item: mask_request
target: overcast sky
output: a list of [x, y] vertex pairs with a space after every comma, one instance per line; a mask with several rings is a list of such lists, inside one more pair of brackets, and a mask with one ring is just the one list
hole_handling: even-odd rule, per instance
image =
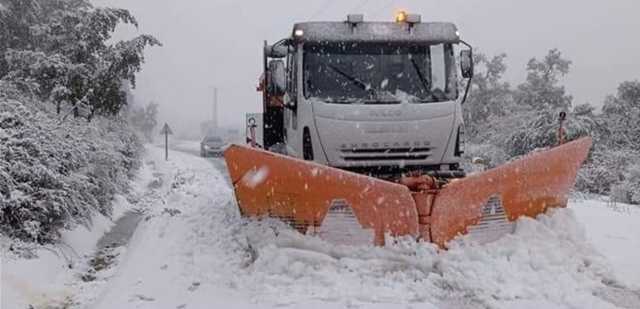
[[[138, 99], [145, 102], [153, 100], [161, 104], [162, 116], [179, 129], [195, 128], [200, 121], [210, 118], [213, 85], [219, 88], [220, 122], [224, 125], [243, 124], [245, 112], [258, 112], [261, 107], [260, 97], [255, 88], [261, 69], [261, 55], [263, 40], [275, 41], [288, 35], [294, 22], [312, 20], [343, 20], [348, 13], [364, 13], [367, 20], [392, 20], [394, 11], [400, 9], [422, 14], [424, 21], [451, 21], [457, 24], [464, 39], [489, 55], [501, 52], [508, 53], [508, 80], [514, 84], [524, 81], [526, 62], [532, 57], [543, 57], [550, 48], [557, 48], [573, 62], [571, 73], [563, 82], [575, 99], [574, 104], [589, 102], [598, 106], [607, 94], [614, 93], [618, 84], [626, 80], [640, 79], [640, 1], [636, 0], [434, 0], [274, 0], [268, 1], [211, 0], [93, 0], [96, 5], [127, 8], [133, 12], [141, 24], [139, 31], [155, 35], [165, 46], [147, 52], [147, 63], [139, 78], [136, 94]], [[119, 36], [130, 35], [130, 31], [120, 31]]]

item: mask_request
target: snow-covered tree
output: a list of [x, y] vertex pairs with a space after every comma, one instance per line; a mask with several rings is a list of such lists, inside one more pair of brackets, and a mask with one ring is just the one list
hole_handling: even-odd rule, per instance
[[42, 99], [54, 102], [59, 105], [66, 103], [72, 105], [77, 116], [78, 106], [86, 106], [90, 120], [95, 114], [116, 114], [127, 102], [124, 84], [135, 85], [135, 74], [139, 72], [144, 61], [144, 51], [147, 46], [160, 45], [159, 41], [148, 35], [142, 35], [131, 40], [111, 43], [112, 34], [118, 24], [122, 23], [138, 25], [136, 20], [127, 10], [111, 8], [94, 8], [87, 0], [0, 0], [6, 12], [2, 15], [2, 24], [7, 26], [0, 33], [0, 54], [4, 55], [0, 68], [0, 79], [11, 81], [37, 95]]
[[[508, 115], [504, 123], [513, 125], [508, 127], [502, 127], [498, 133], [507, 153], [511, 156], [519, 156], [539, 148], [548, 147], [557, 144], [557, 132], [559, 124], [558, 116], [561, 111], [569, 112], [572, 102], [572, 97], [566, 93], [564, 86], [560, 86], [560, 78], [569, 73], [571, 61], [563, 58], [560, 51], [552, 48], [543, 60], [531, 59], [527, 65], [527, 76], [525, 82], [518, 86], [514, 92], [515, 102], [515, 108]], [[582, 117], [578, 119], [570, 117], [567, 123], [567, 138], [571, 139], [589, 134], [586, 129], [589, 125], [581, 122], [590, 122], [589, 118]]]
[[155, 130], [157, 126], [158, 122], [157, 118], [158, 114], [158, 110], [159, 104], [151, 102], [144, 107], [134, 109], [131, 116], [131, 121], [132, 125], [136, 127], [139, 131], [143, 133], [147, 141], [152, 142], [154, 136], [158, 134]]
[[565, 87], [559, 84], [561, 78], [569, 73], [571, 61], [563, 58], [561, 53], [558, 49], [553, 49], [541, 60], [533, 58], [527, 63], [527, 77], [525, 83], [519, 85], [516, 94], [516, 100], [518, 105], [525, 106], [535, 110], [546, 110], [551, 109], [568, 111], [571, 105], [572, 97], [566, 93]]
[[626, 81], [619, 85], [617, 94], [615, 96], [611, 95], [606, 98], [603, 108], [603, 117], [606, 122], [610, 133], [607, 139], [609, 146], [617, 148], [630, 148], [640, 152], [640, 81]]
[[607, 97], [601, 113], [597, 113], [595, 107], [589, 104], [576, 105], [572, 110], [572, 98], [560, 83], [562, 77], [569, 73], [571, 61], [562, 57], [559, 50], [551, 50], [543, 60], [531, 59], [527, 66], [527, 79], [514, 90], [501, 79], [507, 67], [504, 63], [505, 55], [490, 57], [480, 54], [475, 55], [477, 71], [465, 109], [465, 119], [471, 139], [466, 155], [467, 159], [478, 156], [485, 157], [492, 166], [497, 166], [514, 157], [520, 156], [535, 150], [556, 145], [560, 111], [569, 112], [565, 124], [566, 136], [569, 140], [588, 135], [594, 138], [594, 145], [590, 156], [578, 175], [576, 187], [579, 191], [611, 195], [616, 201], [640, 204], [640, 137], [640, 81], [624, 81], [618, 88], [617, 94]]
[[503, 53], [490, 58], [484, 54], [480, 53], [474, 53], [474, 61], [476, 68], [476, 73], [472, 81], [471, 89], [464, 110], [465, 122], [468, 128], [467, 132], [472, 136], [476, 136], [483, 126], [487, 125], [491, 117], [501, 117], [506, 115], [509, 110], [513, 108], [513, 95], [509, 83], [503, 80], [503, 76], [507, 69], [505, 62], [507, 55]]
[[620, 84], [616, 95], [611, 95], [606, 98], [601, 114], [595, 117], [598, 124], [597, 129], [591, 131], [595, 141], [592, 156], [582, 170], [578, 179], [578, 188], [585, 191], [611, 195], [614, 200], [620, 202], [640, 204], [640, 81], [627, 81]]

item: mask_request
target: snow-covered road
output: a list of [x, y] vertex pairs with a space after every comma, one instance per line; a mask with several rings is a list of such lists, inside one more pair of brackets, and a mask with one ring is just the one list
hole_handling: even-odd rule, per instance
[[[523, 219], [518, 224], [516, 233], [486, 246], [476, 246], [460, 241], [448, 252], [438, 252], [433, 246], [407, 241], [383, 248], [334, 246], [289, 230], [277, 222], [249, 223], [241, 219], [233, 200], [233, 193], [224, 175], [224, 163], [219, 159], [202, 159], [193, 154], [188, 143], [170, 154], [170, 162], [163, 161], [163, 149], [150, 146], [145, 166], [137, 185], [143, 190], [135, 206], [145, 214], [127, 248], [114, 249], [114, 263], [95, 273], [96, 280], [82, 281], [79, 274], [65, 278], [64, 293], [48, 293], [49, 298], [64, 296], [66, 308], [268, 308], [277, 307], [300, 308], [615, 308], [640, 308], [640, 212], [637, 208], [623, 205], [612, 207], [597, 201], [574, 201], [569, 209], [556, 211], [537, 220]], [[5, 269], [21, 262], [2, 260]], [[9, 296], [21, 295], [15, 288]], [[19, 277], [20, 273], [13, 272], [11, 277]], [[3, 309], [6, 300], [3, 289]]]

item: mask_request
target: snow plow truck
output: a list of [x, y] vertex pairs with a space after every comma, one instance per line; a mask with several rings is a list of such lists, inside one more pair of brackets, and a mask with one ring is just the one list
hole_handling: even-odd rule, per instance
[[231, 145], [224, 154], [241, 214], [246, 217], [275, 217], [287, 223], [300, 232], [340, 244], [373, 244], [382, 246], [392, 237], [406, 236], [446, 248], [448, 242], [460, 235], [467, 235], [480, 243], [492, 241], [514, 230], [516, 220], [523, 216], [536, 217], [551, 208], [565, 207], [578, 170], [588, 154], [592, 141], [587, 137], [556, 145], [546, 150], [535, 152], [496, 168], [468, 175], [461, 168], [465, 137], [462, 111], [474, 71], [471, 45], [462, 40], [456, 25], [444, 22], [422, 22], [420, 15], [400, 12], [392, 22], [368, 22], [360, 15], [349, 15], [345, 22], [306, 22], [294, 24], [291, 36], [264, 47], [264, 72], [258, 89], [263, 95], [261, 141], [254, 135], [249, 145]]

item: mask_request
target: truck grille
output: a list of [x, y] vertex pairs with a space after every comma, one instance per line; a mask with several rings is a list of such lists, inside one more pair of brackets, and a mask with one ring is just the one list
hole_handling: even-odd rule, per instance
[[354, 148], [352, 149], [345, 149], [341, 150], [341, 157], [346, 161], [379, 161], [402, 160], [410, 161], [413, 160], [425, 160], [431, 156], [431, 148], [384, 148], [378, 149], [362, 148], [358, 149]]

